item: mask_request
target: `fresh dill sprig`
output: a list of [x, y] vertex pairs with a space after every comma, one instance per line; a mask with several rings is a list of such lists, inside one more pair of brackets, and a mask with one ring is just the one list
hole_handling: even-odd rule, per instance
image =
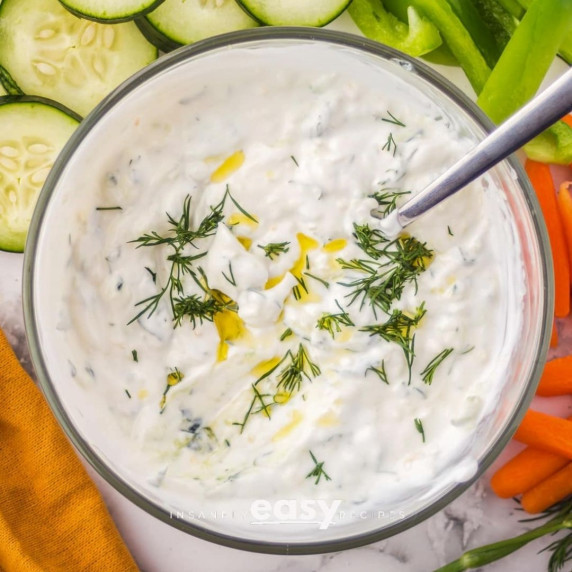
[[410, 194], [410, 191], [392, 191], [383, 189], [380, 191], [378, 191], [368, 196], [375, 199], [378, 204], [378, 210], [383, 216], [387, 216], [391, 212], [397, 208], [397, 201], [400, 197], [405, 195]]
[[305, 378], [311, 381], [312, 377], [318, 376], [321, 372], [319, 366], [312, 362], [304, 346], [300, 344], [296, 353], [294, 353], [289, 349], [279, 362], [275, 364], [272, 368], [259, 377], [252, 385], [253, 395], [248, 409], [242, 421], [232, 423], [240, 428], [240, 433], [242, 433], [251, 415], [262, 412], [268, 417], [270, 417], [272, 406], [278, 402], [267, 403], [265, 400], [271, 397], [271, 393], [261, 393], [258, 387], [262, 381], [269, 378], [286, 362], [286, 364], [276, 377], [276, 384], [275, 389], [284, 391], [291, 395], [300, 389], [302, 383]]
[[376, 260], [385, 254], [386, 248], [391, 241], [379, 229], [373, 229], [367, 224], [363, 224], [361, 225], [354, 223], [354, 230], [353, 235], [356, 240], [358, 246], [369, 256], [373, 259]]
[[155, 285], [157, 278], [157, 273], [153, 271], [148, 267], [145, 267], [145, 269], [151, 276], [153, 282]]
[[313, 469], [306, 475], [306, 479], [310, 478], [314, 478], [316, 479], [314, 484], [319, 484], [321, 478], [324, 477], [325, 480], [330, 481], [331, 479], [324, 469], [324, 461], [318, 462], [317, 458], [314, 455], [310, 449], [309, 453], [315, 465]]
[[413, 316], [411, 316], [398, 309], [394, 309], [386, 323], [369, 325], [359, 329], [361, 331], [368, 332], [371, 336], [378, 335], [387, 342], [395, 343], [402, 348], [406, 361], [408, 369], [408, 385], [411, 381], [412, 366], [415, 353], [414, 349], [415, 343], [415, 338], [414, 329], [418, 326], [426, 311], [423, 303], [417, 307]]
[[397, 145], [393, 137], [393, 134], [390, 132], [386, 141], [381, 150], [385, 150], [389, 152], [394, 156], [395, 156], [397, 149]]
[[308, 293], [308, 289], [306, 285], [306, 283], [303, 277], [297, 277], [298, 276], [295, 277], [298, 283], [297, 285], [293, 287], [292, 291], [295, 299], [299, 301], [302, 297], [302, 289], [306, 294]]
[[323, 314], [317, 321], [316, 327], [321, 330], [325, 330], [329, 332], [333, 340], [335, 337], [335, 333], [341, 332], [341, 326], [353, 326], [355, 325], [346, 311], [342, 308], [337, 300], [335, 302], [341, 313], [331, 314]]
[[283, 242], [279, 243], [269, 243], [265, 245], [256, 245], [260, 248], [265, 251], [265, 256], [273, 260], [273, 257], [278, 257], [281, 253], [285, 253], [289, 251], [290, 242]]
[[405, 127], [405, 124], [394, 116], [389, 110], [387, 110], [388, 118], [383, 117], [383, 115], [376, 116], [381, 120], [381, 121], [393, 124], [398, 126]]
[[289, 349], [288, 354], [290, 358], [290, 363], [279, 373], [278, 378], [277, 388], [281, 388], [291, 394], [300, 389], [302, 382], [304, 378], [311, 380], [311, 378], [319, 375], [321, 371], [318, 365], [312, 361], [308, 353], [303, 344], [300, 344], [296, 353], [294, 355]]
[[417, 290], [417, 277], [426, 270], [428, 262], [432, 259], [433, 253], [427, 246], [411, 236], [402, 236], [386, 243], [381, 240], [377, 241], [375, 231], [368, 229], [367, 225], [356, 225], [357, 229], [355, 235], [358, 245], [367, 253], [377, 258], [373, 260], [361, 259], [355, 259], [348, 261], [337, 259], [342, 269], [353, 270], [362, 275], [348, 282], [339, 282], [339, 284], [353, 289], [347, 296], [350, 305], [357, 300], [360, 300], [360, 309], [368, 300], [376, 316], [376, 309], [381, 309], [384, 313], [389, 313], [393, 302], [400, 299], [404, 288], [411, 281]]
[[281, 335], [279, 339], [281, 341], [283, 341], [287, 338], [293, 334], [293, 333], [292, 329], [288, 328], [281, 334]]
[[[163, 296], [168, 294], [175, 327], [180, 324], [186, 308], [199, 311], [194, 320], [189, 314], [194, 327], [197, 318], [209, 319], [210, 309], [213, 304], [210, 300], [201, 301], [208, 305], [203, 314], [198, 304], [198, 296], [185, 296], [183, 281], [185, 276], [190, 276], [201, 289], [209, 293], [200, 280], [205, 278], [201, 269], [194, 267], [195, 262], [206, 255], [205, 251], [194, 254], [187, 254], [189, 247], [198, 248], [196, 242], [214, 235], [220, 223], [224, 217], [224, 208], [227, 200], [231, 201], [243, 214], [252, 220], [257, 220], [241, 207], [231, 194], [228, 185], [220, 202], [214, 206], [210, 206], [210, 212], [202, 219], [197, 228], [192, 228], [191, 205], [191, 196], [187, 195], [183, 202], [182, 212], [178, 220], [167, 212], [167, 219], [169, 226], [168, 232], [163, 235], [155, 231], [144, 234], [130, 242], [138, 244], [136, 248], [166, 245], [174, 251], [166, 258], [171, 264], [167, 281], [158, 292], [136, 303], [136, 307], [142, 308], [128, 323], [130, 324], [146, 314], [148, 318], [156, 311]], [[154, 284], [157, 279], [157, 274], [147, 267], [145, 267], [152, 277]]]
[[233, 273], [232, 266], [231, 262], [229, 262], [229, 276], [223, 272], [222, 273], [223, 276], [231, 285], [236, 286], [236, 281]]
[[418, 418], [415, 418], [414, 421], [415, 427], [419, 433], [420, 433], [422, 438], [422, 442], [425, 443], [426, 439], [425, 438], [425, 433], [422, 421]]
[[372, 366], [368, 367], [365, 371], [366, 375], [368, 371], [372, 371], [378, 376], [381, 381], [388, 385], [389, 385], [389, 382], [387, 374], [385, 368], [385, 362], [383, 359], [379, 367]]
[[425, 384], [429, 385], [432, 383], [434, 374], [437, 369], [448, 356], [453, 352], [453, 348], [446, 348], [433, 358], [421, 373], [422, 379]]
[[193, 328], [196, 328], [197, 322], [201, 324], [205, 321], [213, 322], [214, 315], [226, 309], [233, 309], [234, 302], [226, 302], [208, 293], [202, 298], [196, 294], [189, 295], [182, 297], [176, 297], [173, 302], [174, 320], [174, 327], [180, 326], [185, 318], [188, 318]]
[[325, 280], [309, 272], [305, 271], [304, 274], [305, 275], [321, 283], [327, 288], [329, 288], [329, 283]]

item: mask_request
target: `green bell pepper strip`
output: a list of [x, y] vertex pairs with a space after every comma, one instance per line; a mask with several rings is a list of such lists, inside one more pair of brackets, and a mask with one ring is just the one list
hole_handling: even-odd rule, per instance
[[429, 21], [423, 18], [411, 7], [407, 11], [408, 25], [386, 10], [381, 0], [353, 0], [348, 8], [348, 12], [360, 31], [367, 37], [400, 50], [412, 56], [418, 56], [432, 51], [442, 44], [442, 39], [436, 27]]
[[491, 72], [490, 68], [469, 33], [454, 12], [447, 0], [405, 0], [435, 24], [453, 54], [459, 62], [476, 93], [480, 92], [485, 84]]
[[535, 138], [524, 147], [526, 153], [528, 157], [534, 160], [547, 163], [554, 163], [567, 165], [572, 163], [572, 128], [562, 121], [559, 121], [548, 129]]
[[[570, 30], [568, 34], [566, 34], [564, 41], [560, 47], [559, 52], [560, 56], [570, 65], [572, 65], [572, 30]], [[529, 8], [533, 0], [517, 0], [522, 8], [523, 12]]]
[[534, 0], [507, 45], [478, 97], [477, 103], [496, 123], [500, 123], [516, 111], [536, 93], [564, 38], [572, 25], [572, 0]]
[[454, 12], [471, 36], [474, 42], [483, 56], [487, 64], [492, 68], [498, 59], [502, 51], [503, 46], [497, 43], [495, 37], [485, 23], [474, 2], [470, 0], [447, 0]]
[[510, 13], [496, 0], [472, 0], [483, 21], [494, 37], [498, 49], [497, 60], [512, 36], [517, 26], [518, 20]]
[[519, 2], [519, 0], [496, 0], [498, 4], [499, 4], [509, 13], [515, 18], [519, 20], [524, 16], [525, 10]]

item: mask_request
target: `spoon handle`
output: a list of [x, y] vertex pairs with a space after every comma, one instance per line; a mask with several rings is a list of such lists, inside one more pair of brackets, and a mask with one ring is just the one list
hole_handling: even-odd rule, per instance
[[[419, 193], [390, 214], [387, 221], [381, 226], [394, 233], [409, 224], [427, 211], [471, 182], [558, 120], [572, 109], [572, 67], [564, 75], [498, 127], [466, 155]], [[375, 209], [370, 213], [377, 218], [384, 218], [382, 213]]]

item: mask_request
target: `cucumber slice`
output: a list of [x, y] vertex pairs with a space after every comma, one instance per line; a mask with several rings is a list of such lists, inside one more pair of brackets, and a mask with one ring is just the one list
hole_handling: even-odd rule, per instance
[[54, 102], [42, 98], [26, 96], [0, 96], [0, 249], [15, 252], [23, 252], [28, 228], [37, 198], [48, 173], [53, 163], [60, 151], [82, 119], [72, 111]]
[[3, 0], [0, 4], [0, 62], [10, 73], [16, 82], [25, 93], [43, 96], [57, 101], [85, 116], [99, 101], [121, 82], [157, 57], [157, 49], [147, 42], [134, 23], [130, 22], [111, 26], [77, 18], [70, 13], [56, 0]]
[[61, 3], [73, 14], [79, 17], [88, 19], [102, 23], [118, 23], [132, 20], [136, 17], [153, 10], [161, 4], [164, 0], [60, 0]]
[[321, 27], [329, 23], [341, 14], [350, 4], [352, 0], [315, 0], [311, 1], [305, 0], [236, 0], [251, 16], [263, 24], [277, 26], [298, 26]]
[[23, 95], [22, 91], [13, 79], [6, 69], [0, 66], [0, 95]]
[[256, 27], [258, 23], [249, 16], [238, 6], [234, 0], [165, 0], [158, 8], [137, 21], [140, 29], [147, 39], [163, 51], [169, 51], [188, 44], [216, 35], [228, 32]]

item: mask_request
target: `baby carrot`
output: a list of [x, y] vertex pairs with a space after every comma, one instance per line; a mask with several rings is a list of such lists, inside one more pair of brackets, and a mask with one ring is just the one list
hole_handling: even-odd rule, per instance
[[522, 422], [514, 435], [514, 439], [533, 447], [560, 455], [572, 460], [572, 421], [556, 417], [532, 410], [528, 410]]
[[561, 219], [569, 255], [572, 253], [572, 197], [569, 190], [572, 188], [572, 182], [563, 182], [560, 187], [557, 197], [557, 203], [558, 209]]
[[526, 171], [536, 192], [548, 231], [552, 253], [554, 269], [555, 295], [555, 316], [564, 317], [568, 315], [570, 310], [570, 273], [568, 253], [563, 228], [558, 209], [555, 190], [549, 166], [543, 163], [527, 160], [525, 164]]
[[572, 394], [572, 354], [564, 357], [554, 359], [546, 363], [542, 376], [537, 389], [537, 395], [545, 397], [561, 395]]
[[521, 501], [521, 505], [527, 512], [535, 514], [543, 511], [572, 493], [572, 462], [569, 462], [566, 466], [523, 494]]
[[553, 348], [557, 347], [558, 343], [558, 332], [557, 328], [556, 323], [554, 320], [553, 323], [551, 337], [549, 345], [552, 349]]
[[565, 466], [570, 462], [566, 457], [531, 447], [527, 447], [495, 472], [490, 482], [491, 488], [499, 498], [509, 498], [525, 492], [537, 485]]

